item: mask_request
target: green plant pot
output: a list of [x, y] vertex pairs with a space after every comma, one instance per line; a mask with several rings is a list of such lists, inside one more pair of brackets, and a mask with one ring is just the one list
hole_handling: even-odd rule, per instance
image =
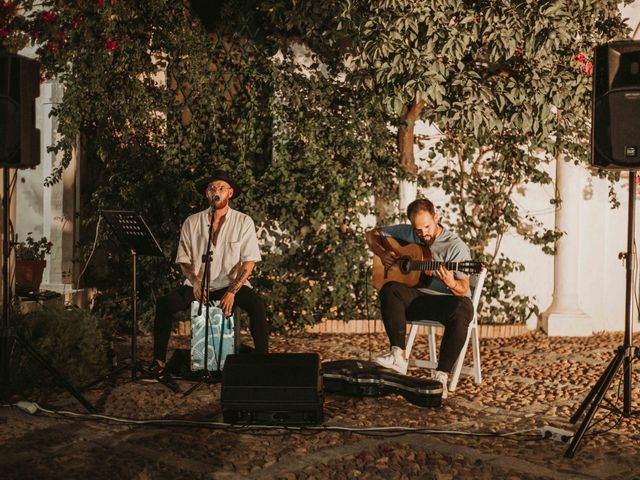
[[29, 290], [39, 290], [43, 275], [43, 272], [46, 266], [46, 260], [17, 260], [16, 263], [15, 272], [16, 284], [22, 288]]

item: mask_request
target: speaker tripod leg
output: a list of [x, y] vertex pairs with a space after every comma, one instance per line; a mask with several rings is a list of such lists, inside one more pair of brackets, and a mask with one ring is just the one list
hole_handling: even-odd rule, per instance
[[89, 413], [97, 413], [96, 408], [86, 400], [84, 396], [57, 370], [53, 366], [49, 365], [46, 361], [27, 341], [22, 339], [20, 336], [16, 335], [15, 338], [22, 348], [23, 348], [55, 377], [59, 383], [81, 403]]
[[620, 367], [625, 357], [625, 347], [620, 347], [615, 356], [597, 383], [599, 387], [594, 396], [590, 407], [582, 423], [573, 437], [570, 445], [565, 452], [564, 456], [567, 458], [572, 458], [588, 427], [611, 383], [617, 371]]
[[624, 368], [623, 372], [624, 378], [623, 405], [623, 416], [628, 419], [632, 413], [631, 409], [632, 399], [632, 386], [633, 366], [633, 362], [635, 358], [635, 348], [630, 346], [629, 354], [624, 357]]
[[603, 382], [608, 376], [612, 368], [616, 367], [618, 360], [617, 360], [620, 355], [624, 355], [623, 347], [619, 347], [613, 359], [609, 363], [605, 370], [599, 378], [576, 411], [570, 419], [570, 423], [575, 424], [580, 418], [586, 409], [600, 389]]

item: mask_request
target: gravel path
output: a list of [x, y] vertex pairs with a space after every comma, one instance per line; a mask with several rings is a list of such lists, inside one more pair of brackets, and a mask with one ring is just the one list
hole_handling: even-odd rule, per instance
[[[534, 438], [535, 432], [509, 437], [489, 437], [410, 433], [399, 436], [366, 436], [349, 432], [237, 431], [200, 427], [171, 427], [131, 425], [66, 418], [47, 414], [29, 415], [15, 408], [0, 407], [0, 479], [91, 478], [162, 479], [166, 478], [259, 479], [452, 479], [456, 478], [545, 479], [640, 479], [640, 418], [624, 419], [601, 408], [594, 430], [608, 432], [585, 436], [574, 459], [564, 459], [565, 443]], [[335, 395], [326, 396], [324, 409], [326, 426], [401, 426], [474, 432], [513, 432], [549, 425], [572, 430], [576, 428], [567, 422], [622, 342], [622, 334], [599, 334], [586, 338], [549, 338], [538, 332], [519, 337], [481, 341], [484, 383], [477, 387], [469, 377], [462, 377], [458, 388], [440, 408], [423, 408], [411, 405], [399, 396], [361, 399]], [[204, 385], [188, 398], [174, 393], [159, 384], [121, 383], [99, 385], [85, 394], [106, 415], [140, 419], [161, 418], [220, 422], [220, 385]], [[318, 352], [324, 360], [369, 357], [369, 338], [365, 335], [303, 334], [289, 337], [275, 336], [272, 340], [273, 351]], [[81, 407], [66, 393], [45, 399], [47, 406], [81, 412]], [[633, 411], [640, 411], [640, 377], [634, 373]], [[138, 343], [143, 359], [151, 355], [151, 338], [143, 336]], [[379, 352], [387, 344], [383, 334], [371, 336], [372, 349]], [[615, 403], [620, 390], [617, 380], [606, 396]], [[172, 338], [171, 348], [187, 347], [187, 337]], [[426, 338], [419, 338], [415, 352], [425, 355]], [[425, 376], [425, 372], [410, 370], [411, 375]], [[179, 382], [184, 391], [191, 383]], [[126, 352], [127, 339], [119, 347]]]

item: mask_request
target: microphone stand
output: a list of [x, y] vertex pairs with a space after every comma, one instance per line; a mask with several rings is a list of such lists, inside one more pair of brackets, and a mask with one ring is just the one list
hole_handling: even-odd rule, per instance
[[[205, 315], [204, 359], [203, 373], [199, 382], [186, 391], [183, 396], [187, 396], [194, 391], [204, 383], [215, 380], [208, 368], [209, 332], [209, 313], [210, 309], [209, 294], [209, 287], [211, 263], [213, 233], [213, 229], [215, 218], [215, 203], [220, 197], [214, 196], [211, 203], [211, 219], [209, 225], [208, 239], [206, 250], [202, 257], [202, 261], [205, 267], [204, 269], [198, 311], [199, 317], [202, 313], [204, 303]], [[218, 370], [221, 368], [218, 363]]]

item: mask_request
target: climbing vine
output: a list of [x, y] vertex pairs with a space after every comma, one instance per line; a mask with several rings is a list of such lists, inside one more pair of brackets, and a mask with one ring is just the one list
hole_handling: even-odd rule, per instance
[[[47, 182], [56, 182], [81, 139], [81, 152], [90, 170], [81, 214], [85, 221], [87, 245], [102, 208], [129, 208], [141, 211], [163, 248], [165, 259], [141, 259], [141, 296], [149, 313], [155, 298], [180, 279], [171, 266], [181, 223], [187, 215], [203, 208], [203, 185], [211, 168], [231, 170], [246, 191], [234, 206], [252, 216], [258, 225], [265, 258], [253, 282], [266, 296], [274, 325], [300, 325], [328, 317], [345, 319], [364, 316], [364, 307], [372, 297], [367, 284], [369, 258], [363, 237], [363, 218], [372, 213], [374, 203], [389, 203], [397, 194], [397, 178], [415, 179], [424, 187], [441, 187], [450, 199], [444, 207], [445, 217], [471, 246], [475, 256], [491, 265], [484, 321], [521, 322], [538, 311], [534, 300], [518, 294], [508, 275], [525, 266], [500, 254], [501, 237], [513, 232], [549, 253], [561, 232], [545, 227], [514, 202], [515, 188], [552, 181], [544, 167], [561, 153], [584, 162], [587, 158], [592, 46], [627, 34], [615, 1], [591, 0], [468, 2], [460, 0], [413, 2], [406, 0], [349, 1], [229, 0], [203, 11], [203, 2], [174, 1], [88, 0], [75, 1], [0, 1], [0, 39], [3, 49], [13, 51], [31, 41], [42, 64], [43, 82], [54, 78], [65, 86], [64, 101], [53, 109], [61, 139], [51, 147], [61, 160]], [[85, 281], [111, 293], [117, 306], [120, 293], [128, 292], [129, 264], [103, 231], [102, 251], [95, 257]], [[442, 133], [429, 154], [432, 162], [416, 163], [414, 125], [419, 119], [431, 123]]]

